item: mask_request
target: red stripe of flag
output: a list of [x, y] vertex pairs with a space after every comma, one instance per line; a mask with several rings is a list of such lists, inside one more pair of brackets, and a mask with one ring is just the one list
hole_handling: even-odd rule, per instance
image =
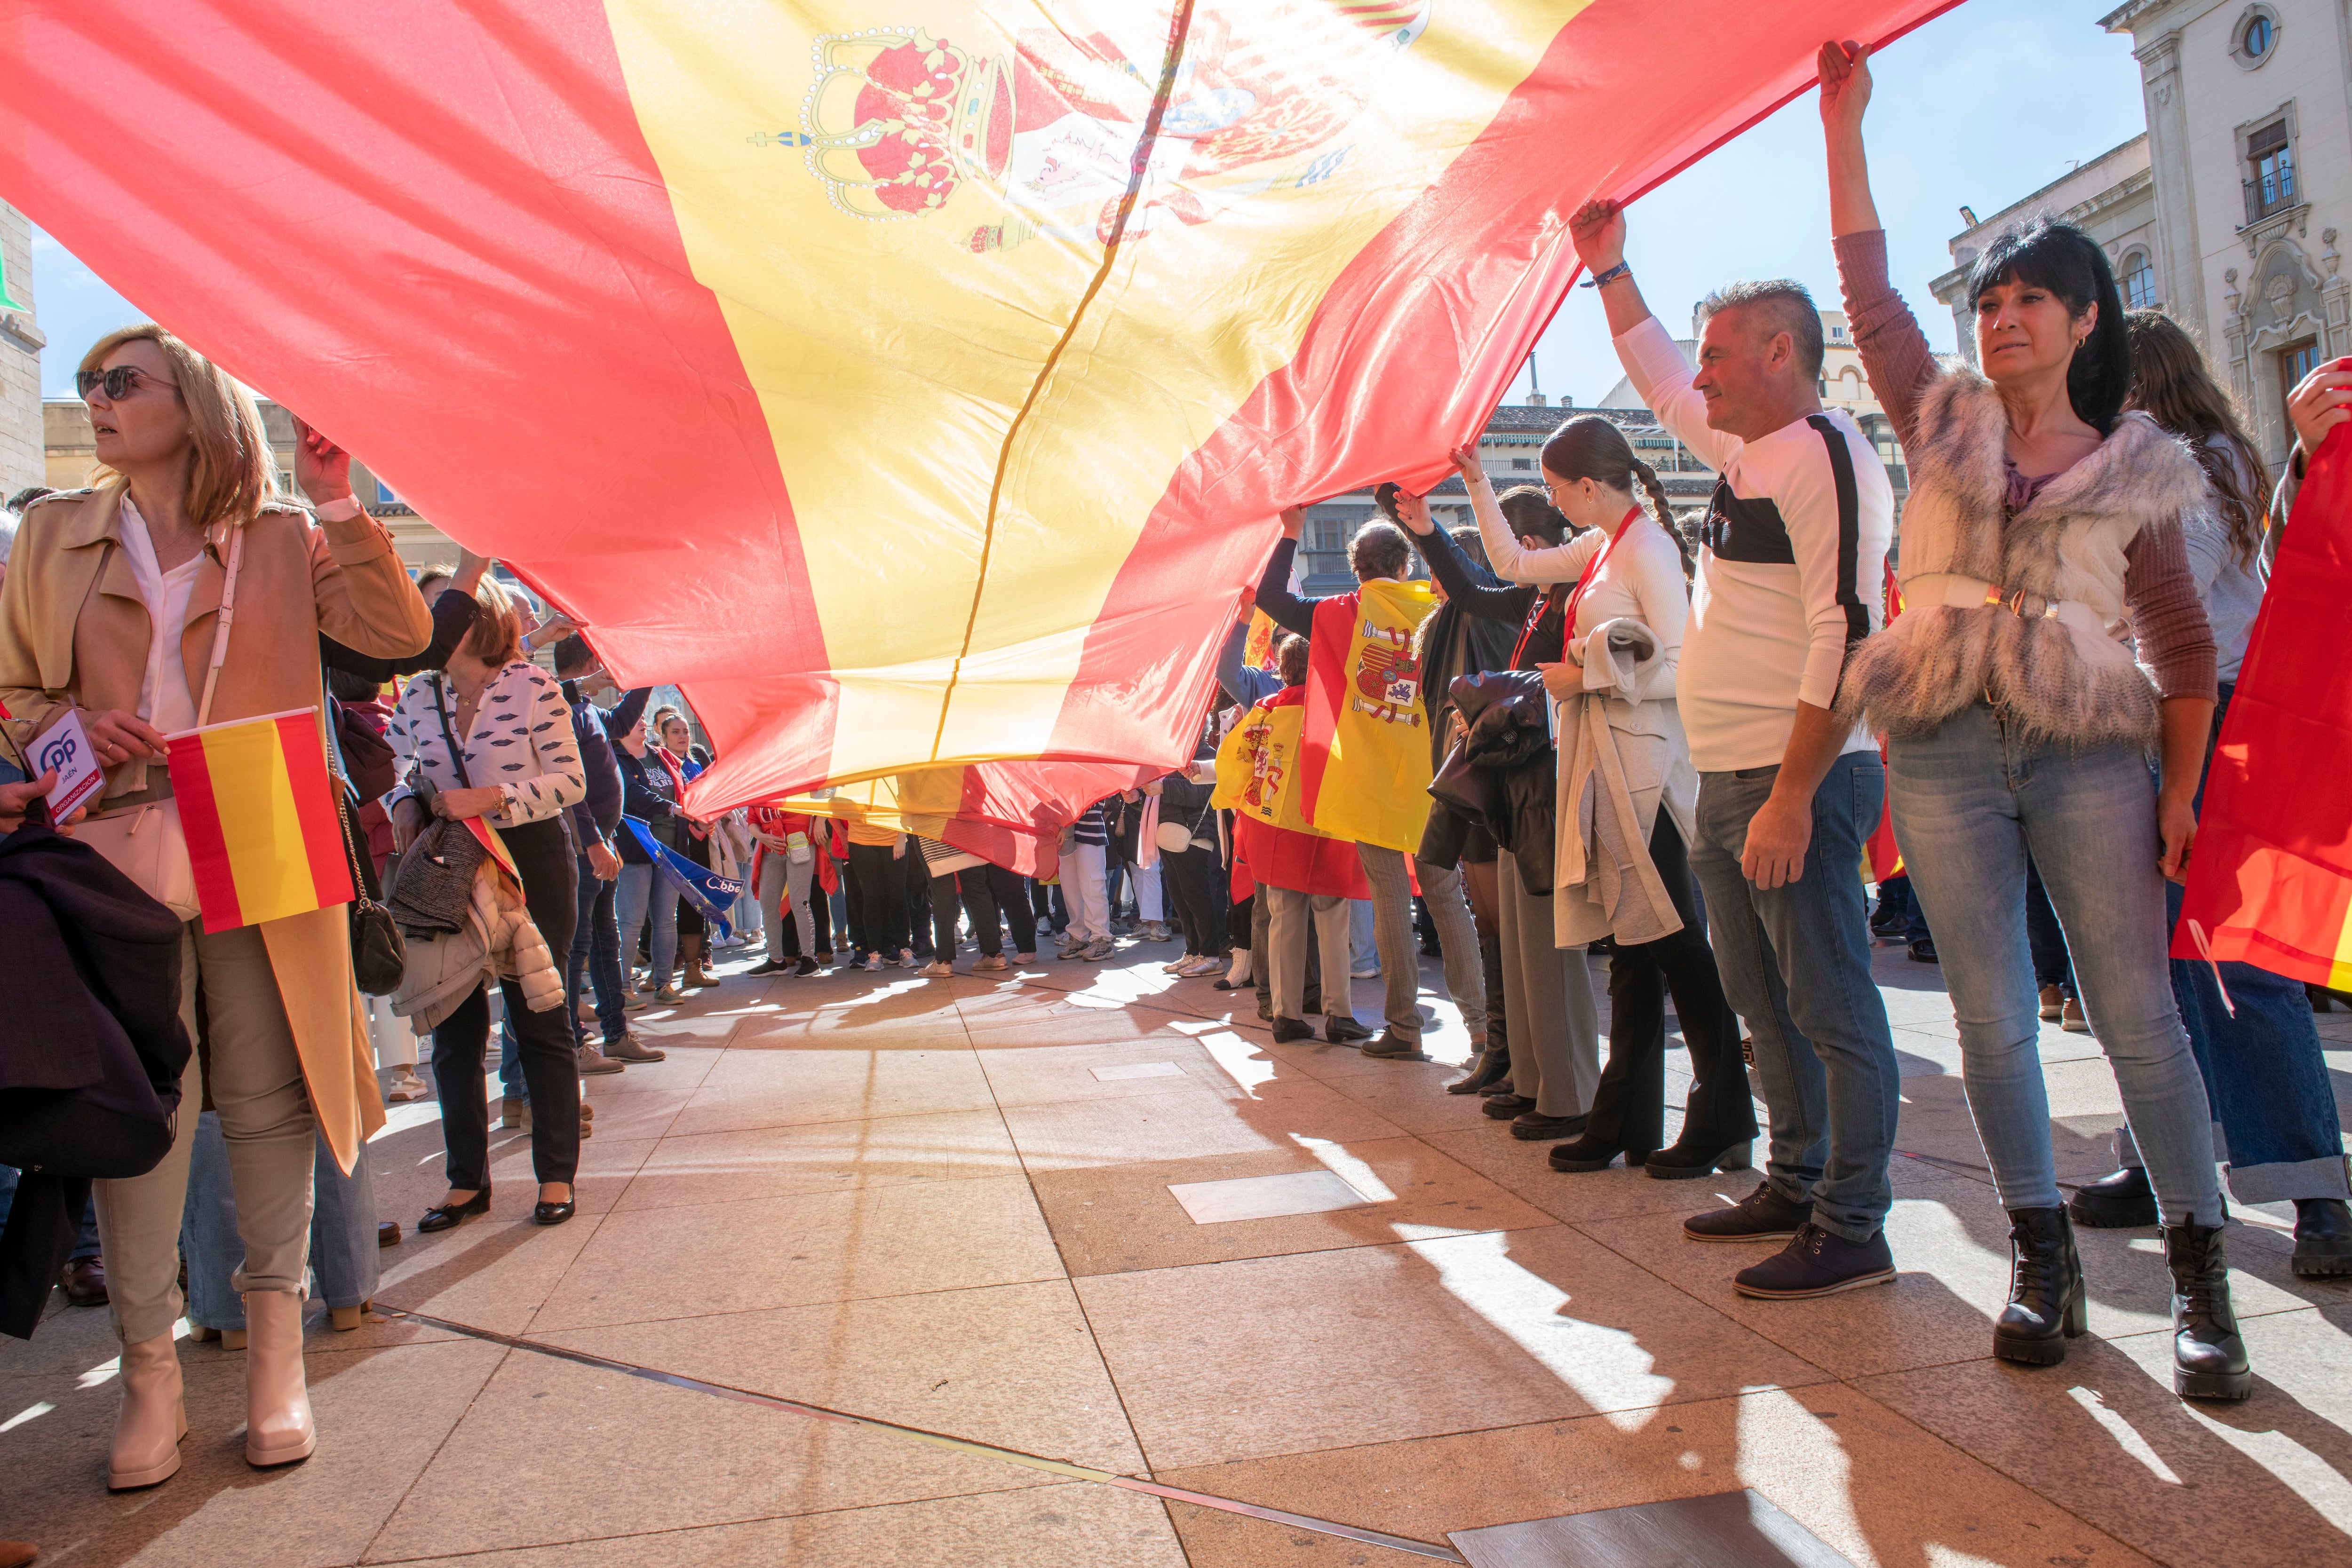
[[325, 765], [314, 714], [306, 712], [282, 716], [276, 720], [277, 734], [317, 901], [321, 907], [350, 903], [354, 894], [333, 790], [337, 788]]
[[244, 925], [202, 735], [184, 735], [167, 742], [170, 771], [205, 927], [208, 934], [233, 929]]

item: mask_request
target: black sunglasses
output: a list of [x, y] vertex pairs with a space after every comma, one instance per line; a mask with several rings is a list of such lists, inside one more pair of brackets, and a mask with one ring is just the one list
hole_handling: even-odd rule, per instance
[[135, 367], [118, 366], [101, 371], [79, 371], [74, 378], [78, 396], [87, 402], [94, 390], [102, 387], [110, 400], [121, 400], [139, 383], [176, 390], [176, 383], [160, 380]]

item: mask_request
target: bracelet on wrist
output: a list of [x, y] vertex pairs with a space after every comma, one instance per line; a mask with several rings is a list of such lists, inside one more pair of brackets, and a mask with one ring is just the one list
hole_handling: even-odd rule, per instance
[[1594, 274], [1583, 281], [1581, 287], [1597, 288], [1623, 277], [1631, 277], [1630, 265], [1622, 260], [1616, 264]]

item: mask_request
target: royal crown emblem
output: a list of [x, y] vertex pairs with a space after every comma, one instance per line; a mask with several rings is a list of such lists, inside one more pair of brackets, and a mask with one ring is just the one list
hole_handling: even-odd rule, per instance
[[886, 220], [915, 217], [938, 207], [969, 177], [1001, 183], [1012, 150], [1012, 82], [1002, 60], [977, 56], [919, 29], [884, 29], [815, 39], [816, 78], [804, 100], [803, 115], [808, 168], [825, 183], [833, 204], [854, 216]]

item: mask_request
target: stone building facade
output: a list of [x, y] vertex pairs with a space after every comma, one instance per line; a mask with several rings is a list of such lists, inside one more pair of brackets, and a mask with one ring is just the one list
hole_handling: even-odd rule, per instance
[[9, 205], [0, 203], [0, 500], [24, 487], [44, 482], [43, 428], [39, 356], [47, 342], [35, 319], [31, 256], [31, 225], [25, 214]]
[[2156, 215], [2152, 251], [2167, 308], [2197, 336], [2236, 390], [2266, 456], [2276, 464], [2293, 444], [2283, 406], [2286, 392], [2317, 362], [2352, 353], [2352, 281], [2341, 277], [2342, 242], [2352, 231], [2352, 0], [2131, 0], [2101, 20], [2107, 31], [2130, 35], [2143, 74]]

